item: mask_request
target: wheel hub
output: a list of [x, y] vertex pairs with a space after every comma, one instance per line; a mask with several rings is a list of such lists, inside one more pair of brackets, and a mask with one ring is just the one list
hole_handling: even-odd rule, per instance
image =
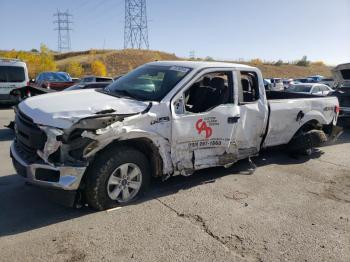
[[117, 167], [110, 176], [107, 185], [107, 192], [109, 197], [113, 200], [115, 200], [121, 203], [125, 203], [130, 201], [136, 196], [140, 189], [142, 184], [142, 173], [139, 167], [132, 163], [126, 163]]

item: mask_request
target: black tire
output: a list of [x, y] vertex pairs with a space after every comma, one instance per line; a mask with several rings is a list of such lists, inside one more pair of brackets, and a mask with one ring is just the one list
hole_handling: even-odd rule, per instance
[[97, 157], [88, 171], [87, 174], [85, 194], [87, 204], [94, 209], [99, 210], [106, 210], [117, 206], [122, 203], [118, 200], [114, 200], [109, 197], [107, 187], [108, 181], [115, 170], [123, 164], [130, 163], [135, 165], [141, 170], [142, 176], [141, 186], [138, 192], [130, 201], [124, 202], [122, 204], [127, 204], [132, 202], [144, 195], [147, 190], [150, 183], [151, 177], [149, 161], [145, 155], [139, 151], [133, 148], [124, 146], [118, 146], [104, 151]]
[[308, 156], [312, 154], [314, 146], [315, 147], [317, 147], [321, 145], [327, 141], [327, 138], [324, 132], [321, 130], [314, 129], [306, 132], [302, 130], [297, 133], [289, 143], [288, 146], [288, 152], [294, 155], [306, 155]]

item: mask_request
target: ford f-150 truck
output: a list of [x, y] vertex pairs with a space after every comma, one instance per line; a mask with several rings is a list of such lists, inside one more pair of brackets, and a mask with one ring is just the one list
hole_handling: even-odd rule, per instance
[[81, 90], [48, 94], [30, 98], [20, 103], [16, 109], [15, 126], [15, 139], [11, 146], [11, 154], [15, 169], [31, 184], [58, 190], [72, 204], [78, 199], [99, 211], [132, 201], [143, 194], [150, 182], [151, 177], [160, 177], [164, 179], [177, 175], [190, 176], [194, 171], [210, 167], [223, 166], [228, 167], [239, 160], [257, 155], [261, 149], [278, 145], [287, 145], [290, 150], [296, 152], [307, 152], [313, 147], [318, 146], [327, 140], [336, 124], [339, 108], [337, 98], [278, 92], [265, 92], [262, 75], [259, 69], [239, 64], [206, 62], [155, 62], [144, 65], [123, 76], [102, 90]]

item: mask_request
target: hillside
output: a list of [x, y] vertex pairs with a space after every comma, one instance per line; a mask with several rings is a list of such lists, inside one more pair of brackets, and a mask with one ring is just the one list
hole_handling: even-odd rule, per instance
[[[31, 78], [33, 78], [40, 72], [54, 70], [67, 71], [69, 65], [73, 62], [83, 67], [81, 74], [86, 75], [91, 74], [91, 62], [98, 60], [102, 61], [105, 65], [107, 70], [107, 75], [112, 76], [116, 76], [127, 72], [138, 66], [151, 61], [188, 59], [186, 58], [180, 58], [173, 54], [158, 51], [144, 50], [135, 50], [131, 49], [123, 50], [92, 50], [64, 53], [52, 53], [44, 46], [42, 46], [40, 52], [31, 52], [11, 50], [11, 51], [0, 51], [0, 57], [16, 58], [17, 57], [27, 62]], [[331, 68], [321, 63], [312, 63], [308, 66], [299, 66], [292, 64], [275, 65], [272, 63], [264, 63], [258, 59], [248, 62], [238, 62], [250, 65], [255, 66], [261, 69], [264, 77], [275, 77], [292, 78], [303, 77], [318, 74], [326, 76], [331, 76]], [[75, 77], [74, 73], [70, 73]]]
[[[122, 74], [138, 66], [148, 62], [159, 60], [176, 60], [183, 59], [176, 56], [177, 55], [158, 51], [140, 50], [130, 50], [108, 50], [104, 51], [100, 50], [93, 51], [73, 52], [63, 54], [55, 55], [55, 59], [58, 66], [63, 71], [67, 64], [73, 61], [79, 61], [84, 67], [86, 73], [89, 73], [89, 69], [88, 64], [95, 59], [103, 61], [106, 65], [108, 74], [112, 76]], [[286, 78], [291, 77], [295, 78], [318, 74], [326, 76], [331, 76], [331, 68], [327, 66], [317, 63], [306, 67], [294, 65], [291, 64], [278, 66], [270, 64], [254, 64], [247, 62], [242, 62], [245, 64], [255, 66], [262, 70], [264, 77], [281, 77]]]
[[97, 60], [101, 60], [105, 64], [107, 69], [108, 75], [113, 76], [124, 74], [129, 71], [136, 67], [145, 63], [154, 61], [159, 60], [176, 60], [180, 59], [173, 54], [158, 51], [138, 50], [134, 50], [128, 49], [126, 50], [112, 50], [102, 51], [96, 50], [81, 52], [73, 52], [65, 54], [55, 55], [56, 64], [60, 70], [64, 70], [69, 63], [73, 61], [77, 61], [83, 65], [86, 74], [89, 74], [89, 65], [92, 61]]

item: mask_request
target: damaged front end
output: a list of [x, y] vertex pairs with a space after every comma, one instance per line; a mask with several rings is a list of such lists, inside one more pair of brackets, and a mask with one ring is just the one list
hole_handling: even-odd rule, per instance
[[[123, 119], [123, 117], [112, 115], [96, 115], [79, 120], [68, 129], [61, 129], [47, 126], [37, 125], [31, 119], [17, 109], [15, 121], [15, 138], [10, 150], [14, 166], [18, 174], [26, 178], [26, 181], [30, 184], [48, 188], [66, 191], [75, 192], [79, 189], [83, 176], [92, 157], [89, 153], [99, 146], [99, 142], [93, 139], [87, 137], [83, 137], [82, 133], [88, 130], [90, 132], [103, 128]], [[72, 205], [76, 196], [73, 193], [68, 205]]]

